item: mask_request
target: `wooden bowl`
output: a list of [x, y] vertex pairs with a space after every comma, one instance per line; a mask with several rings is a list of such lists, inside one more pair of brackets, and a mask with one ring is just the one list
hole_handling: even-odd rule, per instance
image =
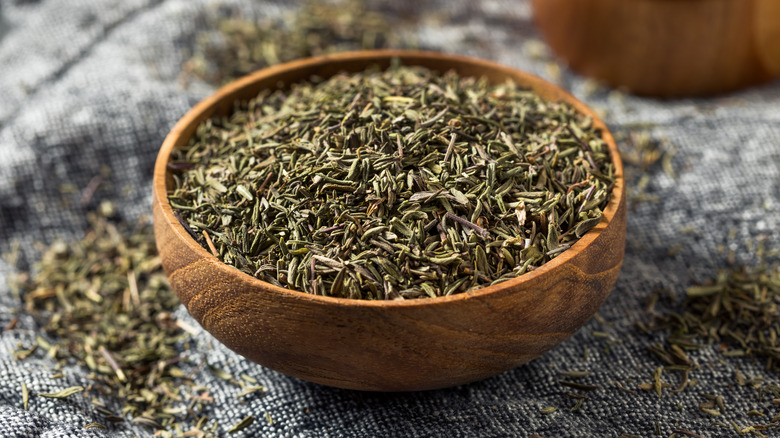
[[535, 21], [550, 47], [570, 66], [581, 73], [601, 80], [615, 87], [624, 87], [637, 94], [665, 97], [705, 95], [726, 92], [767, 81], [780, 75], [780, 0], [533, 0]]
[[[220, 342], [252, 361], [286, 374], [322, 384], [360, 390], [400, 391], [442, 388], [479, 380], [515, 367], [537, 357], [570, 336], [596, 312], [616, 282], [624, 254], [626, 214], [622, 165], [613, 138], [605, 126], [591, 110], [561, 89], [534, 76], [487, 61], [453, 55], [411, 51], [370, 51], [339, 54], [301, 60], [261, 70], [222, 88], [211, 97], [199, 103], [178, 122], [162, 144], [154, 171], [154, 224], [156, 240], [164, 268], [176, 293], [193, 317]], [[313, 75], [328, 77], [342, 71], [361, 71], [371, 65], [388, 66], [395, 56], [407, 65], [420, 65], [439, 71], [454, 70], [465, 76], [482, 75], [495, 82], [511, 79], [534, 90], [547, 99], [565, 101], [594, 119], [611, 151], [617, 180], [601, 223], [563, 253], [538, 269], [500, 284], [457, 295], [401, 301], [365, 301], [318, 296], [276, 287], [223, 264], [193, 240], [176, 219], [166, 196], [173, 183], [166, 167], [172, 150], [187, 143], [202, 120], [216, 114], [229, 114], [236, 100], [248, 100], [264, 89], [307, 80]]]

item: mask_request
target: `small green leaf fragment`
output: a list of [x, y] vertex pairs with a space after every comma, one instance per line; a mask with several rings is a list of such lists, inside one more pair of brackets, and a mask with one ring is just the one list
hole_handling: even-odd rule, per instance
[[59, 398], [57, 399], [65, 398], [84, 391], [84, 387], [80, 386], [73, 386], [54, 393], [38, 393], [37, 395], [41, 397], [52, 398]]

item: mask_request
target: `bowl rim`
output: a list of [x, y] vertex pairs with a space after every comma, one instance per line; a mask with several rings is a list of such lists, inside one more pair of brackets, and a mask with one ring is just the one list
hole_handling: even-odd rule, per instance
[[[266, 293], [272, 292], [291, 298], [333, 305], [374, 308], [417, 307], [449, 303], [478, 298], [513, 289], [526, 282], [541, 276], [547, 275], [575, 257], [598, 238], [616, 218], [616, 214], [625, 203], [625, 181], [622, 161], [614, 139], [608, 127], [592, 109], [562, 88], [533, 74], [492, 61], [469, 56], [418, 50], [385, 49], [344, 52], [300, 59], [265, 68], [226, 84], [188, 110], [176, 123], [166, 136], [156, 158], [153, 177], [153, 188], [154, 202], [161, 210], [165, 226], [171, 228], [176, 238], [182, 241], [201, 258], [212, 259], [224, 275], [240, 277], [250, 286]], [[399, 57], [405, 65], [418, 65], [417, 60], [436, 61], [460, 64], [501, 73], [519, 79], [518, 85], [528, 87], [541, 94], [554, 95], [555, 100], [543, 95], [543, 99], [563, 101], [591, 118], [593, 123], [602, 133], [602, 139], [607, 145], [614, 168], [613, 173], [615, 180], [607, 207], [603, 210], [601, 222], [578, 240], [569, 248], [534, 270], [503, 282], [448, 296], [428, 297], [400, 300], [365, 300], [317, 295], [277, 286], [254, 277], [224, 263], [196, 242], [176, 218], [168, 198], [167, 182], [168, 162], [172, 151], [178, 144], [182, 144], [183, 132], [193, 124], [210, 117], [225, 98], [261, 80], [267, 80], [285, 72], [303, 69], [329, 66], [345, 62], [364, 61], [367, 68], [380, 60], [388, 61]], [[283, 81], [287, 86], [297, 81]]]

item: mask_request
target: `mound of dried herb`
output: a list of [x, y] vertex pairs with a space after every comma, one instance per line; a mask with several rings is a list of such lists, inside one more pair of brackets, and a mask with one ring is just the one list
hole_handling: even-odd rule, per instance
[[254, 20], [242, 17], [234, 11], [231, 15], [212, 19], [208, 27], [217, 29], [219, 38], [210, 33], [203, 33], [196, 40], [192, 56], [183, 67], [184, 71], [214, 85], [220, 85], [268, 66], [300, 58], [342, 51], [408, 47], [410, 44], [397, 23], [392, 23], [379, 11], [371, 10], [363, 0], [316, 1], [310, 0], [283, 19], [275, 20]]
[[655, 318], [652, 329], [671, 329], [669, 343], [679, 348], [697, 348], [707, 344], [718, 344], [723, 356], [754, 356], [766, 358], [766, 370], [780, 371], [780, 294], [780, 267], [763, 264], [755, 268], [737, 267], [719, 272], [716, 278], [704, 284], [690, 287], [681, 312], [669, 312]]
[[648, 193], [648, 188], [656, 176], [662, 171], [670, 178], [676, 178], [673, 161], [677, 153], [677, 148], [667, 140], [653, 137], [650, 130], [651, 125], [640, 125], [628, 130], [615, 132], [615, 138], [620, 148], [620, 152], [624, 165], [628, 199], [631, 204], [635, 205], [642, 202], [658, 202], [658, 197]]
[[361, 299], [391, 299], [449, 295], [510, 279], [545, 263], [562, 252], [599, 222], [614, 180], [608, 149], [590, 120], [564, 103], [549, 102], [511, 82], [494, 85], [483, 79], [467, 78], [451, 73], [440, 75], [424, 68], [395, 66], [388, 70], [339, 75], [318, 83], [300, 83], [285, 91], [265, 91], [227, 118], [208, 120], [202, 124], [188, 146], [175, 150], [169, 166], [175, 175], [175, 189], [168, 198], [196, 239], [224, 262], [271, 284], [316, 294]]
[[[148, 223], [130, 224], [113, 222], [96, 213], [89, 217], [91, 228], [82, 240], [74, 242], [56, 242], [45, 250], [33, 276], [29, 276], [20, 284], [27, 311], [37, 318], [51, 342], [39, 337], [36, 345], [57, 360], [79, 364], [91, 370], [88, 393], [102, 396], [92, 399], [96, 409], [107, 422], [123, 422], [128, 415], [132, 422], [155, 429], [172, 431], [193, 430], [189, 436], [205, 436], [207, 420], [199, 414], [207, 400], [198, 398], [197, 388], [179, 366], [180, 358], [175, 344], [186, 339], [191, 328], [175, 319], [171, 313], [180, 303], [169, 286], [157, 255], [152, 228]], [[122, 412], [114, 412], [98, 400], [115, 399], [122, 405]], [[49, 395], [63, 397], [72, 393]], [[88, 427], [105, 427], [96, 423]]]

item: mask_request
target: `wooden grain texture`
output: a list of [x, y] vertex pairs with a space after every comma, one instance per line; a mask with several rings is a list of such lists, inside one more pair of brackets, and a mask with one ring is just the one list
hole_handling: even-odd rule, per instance
[[707, 95], [731, 91], [770, 80], [780, 75], [780, 1], [774, 0], [533, 0], [534, 19], [545, 39], [555, 53], [574, 69], [585, 75], [599, 79], [612, 86], [623, 87], [637, 94], [664, 97]]
[[[359, 390], [402, 391], [442, 388], [482, 379], [516, 367], [542, 354], [570, 336], [593, 315], [614, 287], [624, 255], [626, 215], [623, 170], [615, 143], [605, 126], [589, 109], [562, 90], [533, 76], [487, 61], [438, 53], [399, 51], [373, 51], [333, 55], [294, 62], [266, 69], [226, 86], [188, 112], [172, 130], [161, 148], [154, 172], [154, 224], [157, 243], [164, 268], [175, 291], [194, 318], [219, 341], [250, 360], [286, 374], [322, 384]], [[421, 65], [440, 70], [454, 69], [463, 75], [486, 75], [492, 82], [512, 79], [550, 99], [567, 101], [594, 119], [596, 126], [602, 128], [614, 161], [617, 180], [601, 223], [564, 253], [534, 271], [501, 284], [454, 296], [402, 301], [365, 301], [316, 296], [280, 288], [256, 279], [222, 263], [195, 242], [176, 220], [167, 198], [170, 181], [166, 166], [172, 149], [187, 142], [198, 123], [216, 112], [229, 111], [234, 100], [252, 98], [260, 89], [304, 80], [315, 74], [326, 77], [340, 71], [360, 71], [372, 64], [388, 65], [392, 57], [400, 57], [406, 65]]]

